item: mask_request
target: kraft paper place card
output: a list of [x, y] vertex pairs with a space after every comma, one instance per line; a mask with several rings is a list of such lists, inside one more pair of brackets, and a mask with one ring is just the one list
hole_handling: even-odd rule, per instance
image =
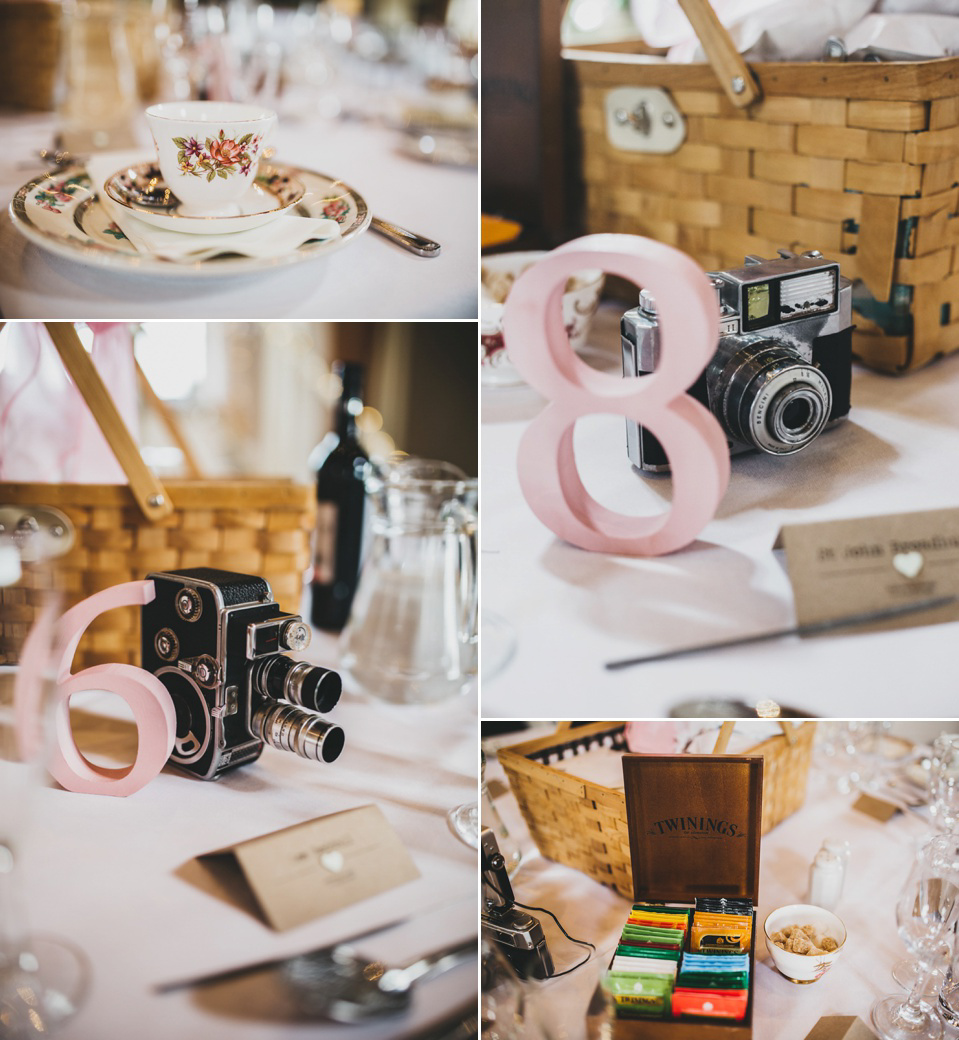
[[378, 807], [372, 804], [321, 817], [205, 854], [198, 858], [229, 857], [235, 859], [269, 924], [276, 930], [284, 931], [415, 879], [421, 875], [398, 836]]
[[855, 1016], [823, 1016], [807, 1035], [806, 1040], [875, 1040], [875, 1034], [861, 1019]]
[[[799, 624], [803, 625], [951, 596], [959, 596], [959, 509], [945, 509], [784, 526], [775, 546], [785, 548]], [[868, 625], [869, 629], [895, 628], [959, 620], [959, 601], [938, 608], [902, 615]]]
[[899, 807], [883, 799], [864, 793], [853, 803], [853, 808], [884, 823], [891, 819], [896, 813], [900, 811]]

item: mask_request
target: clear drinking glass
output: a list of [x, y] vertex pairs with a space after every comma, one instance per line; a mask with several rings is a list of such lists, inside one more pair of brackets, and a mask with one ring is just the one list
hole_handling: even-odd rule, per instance
[[[907, 957], [902, 959], [895, 964], [892, 971], [893, 979], [907, 991], [911, 991], [921, 977], [925, 979], [919, 995], [924, 1004], [931, 1006], [935, 1004], [946, 977], [953, 938], [951, 930], [947, 930], [938, 953], [935, 966], [928, 971], [915, 959]], [[947, 874], [959, 876], [959, 835], [954, 834], [941, 836], [929, 835], [925, 841], [937, 840], [938, 855], [940, 863]], [[959, 917], [959, 899], [953, 918]]]
[[944, 733], [934, 741], [929, 781], [930, 785], [931, 810], [939, 829], [949, 832], [954, 831], [959, 823], [959, 734], [948, 734]]
[[54, 731], [52, 715], [55, 685], [51, 662], [57, 600], [48, 598], [20, 651], [19, 664], [0, 666], [0, 1034], [7, 1040], [20, 1040], [55, 1034], [58, 1026], [73, 1015], [84, 999], [88, 988], [88, 965], [83, 953], [65, 940], [33, 932], [23, 880], [31, 858], [31, 838], [38, 825], [36, 791], [49, 783], [45, 767]]
[[481, 783], [480, 802], [465, 803], [450, 811], [448, 818], [451, 829], [468, 845], [474, 848], [479, 848], [479, 831], [481, 826], [490, 828], [496, 836], [497, 844], [505, 860], [508, 875], [512, 877], [520, 865], [522, 854], [520, 847], [510, 834], [497, 809], [485, 779], [486, 760], [485, 753], [481, 749]]
[[481, 940], [480, 984], [481, 992], [480, 1009], [481, 1037], [485, 1040], [546, 1040], [530, 1015], [527, 988], [519, 979], [509, 962], [492, 939], [484, 931]]
[[945, 1022], [954, 1028], [959, 1028], [959, 942], [956, 942], [951, 961], [946, 973], [944, 981], [938, 996], [938, 1010], [939, 1014]]
[[405, 457], [373, 467], [366, 483], [373, 539], [362, 570], [349, 621], [342, 636], [342, 664], [365, 693], [393, 703], [433, 703], [465, 690], [477, 671], [476, 481], [448, 463]]
[[76, 155], [88, 155], [92, 152], [134, 146], [134, 120], [139, 108], [137, 77], [130, 41], [127, 6], [114, 0], [64, 0], [60, 55], [56, 87], [56, 108], [58, 127], [58, 146]]
[[879, 1000], [872, 1008], [873, 1025], [884, 1040], [939, 1040], [942, 1036], [942, 1024], [935, 1012], [920, 1000], [930, 973], [935, 967], [955, 920], [959, 894], [959, 874], [956, 869], [955, 850], [952, 841], [937, 836], [921, 847], [897, 902], [896, 915], [900, 937], [917, 959], [920, 969], [908, 997], [892, 996]]

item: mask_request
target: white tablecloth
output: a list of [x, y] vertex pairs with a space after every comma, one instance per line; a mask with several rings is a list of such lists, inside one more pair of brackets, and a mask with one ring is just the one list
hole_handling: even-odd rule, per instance
[[[312, 763], [267, 747], [258, 761], [207, 784], [169, 769], [128, 799], [73, 794], [54, 788], [40, 791], [28, 850], [27, 906], [36, 932], [60, 935], [84, 948], [92, 964], [92, 991], [86, 1003], [59, 1035], [66, 1040], [112, 1040], [116, 1038], [206, 1040], [277, 1040], [291, 1036], [375, 1040], [408, 1037], [476, 1000], [476, 958], [417, 988], [411, 1013], [361, 1027], [289, 1022], [288, 1009], [265, 982], [226, 989], [183, 989], [157, 996], [155, 985], [315, 948], [409, 915], [408, 923], [357, 944], [360, 950], [394, 965], [476, 935], [476, 853], [452, 834], [445, 815], [451, 807], [476, 800], [476, 693], [433, 707], [389, 706], [346, 694], [330, 716], [346, 730], [346, 749], [334, 764]], [[286, 932], [276, 933], [250, 908], [195, 861], [197, 855], [290, 825], [371, 802], [379, 805], [422, 873], [420, 879]], [[322, 637], [306, 656], [330, 664], [336, 659], [332, 640]]]
[[[916, 843], [932, 829], [920, 816], [897, 814], [885, 825], [851, 808], [853, 796], [839, 794], [813, 772], [804, 806], [764, 836], [761, 845], [758, 929], [754, 983], [753, 1037], [757, 1040], [802, 1040], [823, 1015], [856, 1015], [869, 1024], [872, 1004], [882, 996], [904, 993], [889, 975], [894, 964], [908, 955], [897, 935], [894, 907], [911, 865]], [[517, 900], [554, 911], [570, 935], [593, 942], [599, 952], [591, 964], [547, 985], [547, 1008], [540, 1013], [552, 1023], [565, 1023], [565, 1031], [556, 1032], [551, 1040], [582, 1040], [587, 1035], [586, 1010], [598, 977], [609, 960], [631, 903], [577, 871], [542, 858], [536, 851], [511, 792], [496, 799], [497, 811], [524, 851], [524, 859], [512, 882]], [[762, 937], [761, 923], [774, 908], [806, 900], [809, 863], [827, 836], [849, 841], [852, 851], [843, 895], [835, 911], [847, 928], [848, 940], [835, 967], [812, 986], [797, 986], [775, 971]], [[573, 965], [581, 958], [581, 950], [565, 941], [545, 914], [539, 914], [558, 970]], [[487, 751], [486, 781], [506, 781], [494, 755]], [[499, 745], [525, 739], [521, 734], [516, 739], [496, 738]], [[947, 1038], [957, 1034], [947, 1029]]]
[[[362, 194], [374, 215], [440, 242], [443, 252], [435, 259], [415, 257], [371, 230], [332, 255], [270, 272], [203, 280], [183, 276], [170, 280], [144, 275], [124, 275], [60, 258], [25, 241], [4, 211], [0, 220], [0, 313], [5, 318], [64, 319], [122, 318], [140, 320], [150, 318], [257, 319], [412, 318], [473, 318], [477, 314], [478, 230], [478, 183], [475, 169], [428, 164], [401, 155], [396, 131], [356, 122], [315, 121], [299, 123], [282, 121], [271, 141], [280, 159], [338, 177]], [[52, 115], [16, 115], [0, 113], [0, 196], [5, 210], [16, 190], [43, 168], [34, 158], [39, 149], [53, 145], [54, 123]]]
[[[531, 387], [484, 387], [482, 394], [483, 611], [500, 616], [512, 630], [516, 646], [511, 662], [492, 675], [492, 639], [484, 656], [483, 717], [574, 717], [587, 705], [596, 717], [654, 717], [691, 696], [719, 695], [753, 702], [768, 697], [816, 716], [954, 715], [959, 701], [959, 674], [955, 666], [956, 624], [917, 627], [879, 634], [833, 635], [802, 641], [795, 638], [611, 672], [602, 667], [606, 661], [796, 624], [791, 591], [784, 565], [771, 548], [783, 524], [959, 506], [959, 356], [952, 356], [905, 377], [893, 378], [855, 367], [850, 418], [798, 456], [784, 459], [754, 454], [734, 458], [730, 485], [716, 517], [689, 548], [665, 557], [642, 559], [590, 553], [560, 541], [536, 519], [520, 493], [515, 465], [521, 433], [545, 403]], [[575, 449], [585, 485], [603, 504], [629, 514], [661, 510], [669, 481], [643, 479], [629, 465], [621, 416], [590, 416], [576, 424]], [[619, 370], [618, 310], [603, 308], [590, 337], [604, 369]]]

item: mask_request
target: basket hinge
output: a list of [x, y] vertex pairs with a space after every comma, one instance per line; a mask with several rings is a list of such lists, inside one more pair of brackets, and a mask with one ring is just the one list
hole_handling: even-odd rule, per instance
[[619, 87], [607, 93], [605, 100], [606, 134], [610, 144], [619, 150], [655, 154], [668, 154], [676, 151], [686, 138], [686, 123], [668, 92], [660, 88], [640, 87]]
[[18, 550], [23, 562], [35, 562], [59, 557], [69, 551], [75, 540], [75, 528], [65, 514], [51, 507], [38, 506], [0, 505], [0, 536], [12, 539]]

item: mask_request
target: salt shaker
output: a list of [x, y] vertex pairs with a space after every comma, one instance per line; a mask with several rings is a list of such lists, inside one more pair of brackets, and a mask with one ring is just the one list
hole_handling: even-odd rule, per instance
[[842, 891], [845, 872], [845, 852], [834, 842], [827, 840], [816, 855], [810, 867], [809, 902], [828, 910], [833, 910], [839, 901]]

